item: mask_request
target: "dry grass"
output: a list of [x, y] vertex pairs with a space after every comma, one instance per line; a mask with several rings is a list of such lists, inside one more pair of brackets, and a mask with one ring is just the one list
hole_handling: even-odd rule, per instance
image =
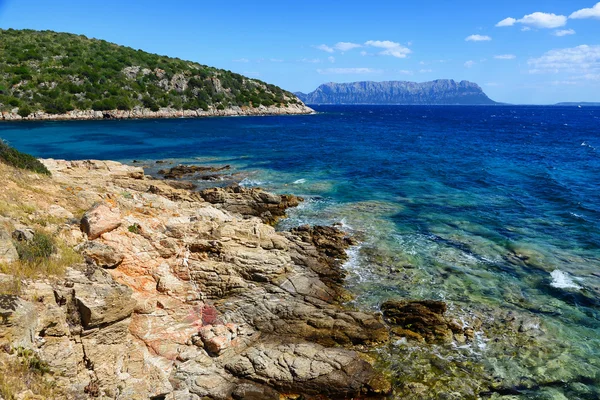
[[[47, 257], [45, 253], [34, 257], [27, 256], [23, 257], [21, 252], [21, 259], [11, 263], [0, 263], [0, 273], [11, 275], [15, 281], [19, 282], [24, 279], [59, 277], [63, 276], [67, 267], [84, 262], [82, 256], [60, 240], [55, 240], [53, 253]], [[0, 287], [0, 291], [7, 293], [18, 294], [20, 291], [20, 284], [16, 283], [5, 284]]]
[[11, 350], [14, 354], [10, 356], [5, 355], [0, 362], [0, 397], [9, 400], [15, 399], [17, 395], [26, 391], [30, 390], [33, 396], [24, 396], [25, 399], [55, 399], [62, 398], [63, 395], [57, 387], [48, 371], [47, 366], [37, 358], [33, 352], [23, 349]]

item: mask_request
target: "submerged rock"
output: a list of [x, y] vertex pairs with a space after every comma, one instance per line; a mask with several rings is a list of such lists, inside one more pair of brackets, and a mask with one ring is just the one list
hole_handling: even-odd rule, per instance
[[179, 165], [166, 170], [159, 170], [158, 173], [168, 179], [178, 179], [188, 175], [210, 172], [219, 172], [229, 170], [232, 168], [228, 165], [221, 167], [211, 167], [192, 165]]
[[447, 309], [446, 303], [439, 301], [428, 300], [420, 301], [397, 301], [391, 300], [383, 303], [381, 307], [385, 321], [392, 325], [397, 326], [391, 330], [398, 335], [407, 337], [409, 339], [423, 340], [430, 343], [439, 341], [444, 342], [448, 342], [453, 340], [453, 334], [464, 335], [462, 326], [456, 322], [448, 320], [444, 315]]

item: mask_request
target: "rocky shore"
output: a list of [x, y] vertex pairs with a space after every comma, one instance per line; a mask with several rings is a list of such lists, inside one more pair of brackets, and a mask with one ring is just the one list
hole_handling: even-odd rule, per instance
[[2, 112], [0, 120], [7, 121], [26, 121], [49, 120], [71, 120], [134, 119], [188, 118], [228, 116], [252, 116], [275, 115], [301, 115], [315, 113], [312, 109], [303, 104], [290, 104], [284, 107], [271, 106], [267, 107], [262, 105], [254, 108], [236, 106], [220, 110], [215, 108], [205, 111], [201, 109], [197, 110], [178, 110], [170, 108], [162, 108], [157, 111], [153, 111], [146, 108], [135, 108], [132, 110], [108, 110], [104, 111], [86, 110], [76, 110], [68, 112], [64, 114], [49, 114], [41, 111], [33, 113], [26, 117], [19, 116], [18, 109], [7, 112]]
[[[68, 266], [61, 277], [19, 278], [17, 291], [7, 291], [16, 277], [0, 273], [0, 306], [4, 320], [0, 328], [0, 367], [18, 362], [24, 351], [30, 351], [50, 371], [44, 377], [55, 390], [55, 398], [178, 399], [224, 399], [335, 398], [378, 397], [391, 391], [390, 381], [373, 367], [366, 350], [389, 339], [389, 330], [381, 315], [344, 308], [338, 301], [344, 297], [342, 263], [346, 256], [344, 250], [354, 242], [341, 231], [330, 227], [301, 227], [289, 232], [278, 232], [270, 225], [285, 214], [285, 208], [297, 205], [302, 198], [270, 194], [259, 189], [219, 188], [196, 192], [175, 188], [179, 185], [145, 176], [143, 169], [106, 161], [76, 161], [42, 160], [52, 173], [52, 179], [28, 174], [0, 165], [9, 192], [27, 203], [27, 215], [17, 218], [17, 210], [4, 210], [0, 226], [0, 262], [9, 265], [19, 257], [12, 244], [31, 239], [38, 225], [82, 254], [84, 261]], [[15, 173], [14, 181], [5, 177]]]

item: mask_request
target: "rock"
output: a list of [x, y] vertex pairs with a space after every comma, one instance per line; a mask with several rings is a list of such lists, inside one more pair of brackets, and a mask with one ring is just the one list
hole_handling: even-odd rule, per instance
[[[360, 358], [357, 352], [349, 350], [334, 348], [326, 348], [313, 343], [274, 343], [262, 343], [255, 347], [250, 348], [226, 364], [226, 369], [235, 376], [260, 383], [273, 385], [283, 391], [317, 394], [334, 397], [349, 397], [375, 393], [375, 388], [370, 386], [370, 382], [378, 379], [378, 375], [370, 364]], [[376, 391], [385, 386], [378, 383]]]
[[229, 170], [231, 167], [227, 165], [220, 167], [189, 165], [179, 165], [166, 170], [159, 170], [158, 173], [168, 179], [178, 179], [188, 175], [210, 172], [219, 172]]
[[89, 329], [113, 323], [129, 317], [132, 313], [136, 305], [136, 301], [132, 297], [132, 291], [129, 287], [114, 282], [111, 277], [107, 273], [100, 269], [94, 269], [90, 276], [85, 276], [82, 272], [71, 269], [67, 273], [67, 281], [73, 285], [74, 292], [74, 296], [81, 318], [81, 323], [85, 329]]
[[272, 389], [267, 386], [261, 385], [254, 383], [249, 382], [245, 383], [238, 384], [232, 394], [233, 399], [238, 400], [280, 400], [280, 394], [276, 391]]
[[23, 226], [19, 227], [18, 227], [13, 231], [12, 235], [13, 239], [14, 239], [18, 241], [31, 241], [33, 238], [35, 234], [34, 230], [30, 228]]
[[9, 343], [13, 348], [21, 347], [31, 349], [35, 347], [35, 335], [37, 323], [37, 317], [35, 307], [32, 303], [25, 301], [14, 295], [0, 294], [0, 345]]
[[109, 232], [119, 227], [122, 223], [119, 209], [116, 207], [111, 207], [105, 203], [99, 203], [95, 205], [83, 215], [80, 225], [82, 231], [87, 235], [90, 240], [96, 239], [104, 233]]
[[11, 239], [11, 236], [4, 229], [0, 228], [0, 263], [11, 263], [18, 260], [19, 256], [17, 251]]
[[300, 197], [289, 195], [277, 195], [265, 192], [258, 188], [245, 188], [236, 186], [234, 187], [205, 189], [199, 193], [204, 200], [210, 203], [219, 205], [224, 209], [231, 212], [248, 216], [256, 216], [262, 219], [266, 223], [273, 223], [285, 215], [285, 209], [295, 207], [304, 200]]
[[447, 309], [446, 303], [439, 301], [428, 300], [420, 301], [395, 301], [391, 300], [383, 303], [381, 307], [385, 321], [391, 324], [399, 326], [401, 329], [394, 328], [393, 331], [397, 334], [411, 339], [424, 340], [431, 343], [437, 341], [448, 342], [453, 340], [453, 332], [459, 335], [463, 335], [463, 328], [454, 321], [447, 320], [444, 315]]
[[47, 214], [53, 217], [61, 219], [69, 219], [74, 218], [73, 214], [69, 211], [62, 207], [58, 205], [50, 205], [47, 210]]
[[101, 268], [115, 268], [123, 261], [124, 257], [123, 253], [109, 245], [95, 241], [90, 241], [84, 243], [79, 249], [84, 257], [91, 262]]

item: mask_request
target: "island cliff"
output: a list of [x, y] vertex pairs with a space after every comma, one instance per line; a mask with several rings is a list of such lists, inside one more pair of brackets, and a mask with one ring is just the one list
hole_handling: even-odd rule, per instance
[[442, 79], [429, 82], [420, 83], [403, 81], [373, 82], [337, 83], [327, 83], [320, 86], [313, 92], [306, 94], [299, 92], [295, 93], [301, 100], [308, 104], [388, 104], [411, 105], [492, 105], [497, 103], [490, 99], [477, 84], [466, 81], [457, 82], [453, 80]]

